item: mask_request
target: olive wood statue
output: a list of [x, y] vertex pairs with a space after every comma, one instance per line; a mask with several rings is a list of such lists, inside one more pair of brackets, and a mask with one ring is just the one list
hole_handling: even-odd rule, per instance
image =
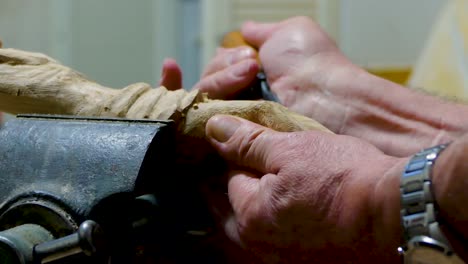
[[89, 80], [81, 74], [63, 65], [46, 55], [13, 49], [0, 49], [0, 111], [16, 114], [23, 113], [57, 114], [83, 116], [118, 117], [136, 119], [175, 120], [177, 133], [177, 149], [179, 158], [192, 163], [202, 160], [210, 147], [205, 138], [205, 125], [209, 118], [217, 114], [227, 114], [241, 117], [278, 131], [288, 132], [292, 131], [315, 130], [329, 131], [316, 121], [291, 111], [279, 104], [267, 101], [237, 101], [213, 100], [197, 90], [187, 91], [182, 89], [174, 91], [168, 91], [165, 87], [153, 88], [149, 85], [144, 83], [135, 83], [121, 89], [114, 89], [102, 86], [95, 82]]

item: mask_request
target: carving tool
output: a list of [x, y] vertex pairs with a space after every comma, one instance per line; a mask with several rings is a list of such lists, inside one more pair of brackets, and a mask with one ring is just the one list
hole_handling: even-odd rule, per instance
[[[276, 102], [280, 102], [278, 98], [275, 93], [271, 90], [269, 85], [267, 81], [267, 77], [263, 69], [259, 58], [258, 51], [254, 48], [257, 53], [256, 58], [260, 66], [260, 70], [257, 74], [255, 81], [251, 84], [249, 88], [242, 92], [238, 95], [237, 99], [249, 100], [258, 99], [262, 99]], [[227, 48], [232, 48], [242, 46], [249, 46], [253, 48], [248, 42], [246, 42], [242, 35], [240, 31], [231, 31], [224, 36], [222, 42], [222, 47]]]

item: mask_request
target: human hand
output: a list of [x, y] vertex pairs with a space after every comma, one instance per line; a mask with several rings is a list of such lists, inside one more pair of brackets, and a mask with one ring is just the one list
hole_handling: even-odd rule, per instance
[[[298, 17], [272, 24], [259, 24], [252, 22], [245, 23], [241, 30], [246, 41], [259, 50], [260, 58], [272, 90], [277, 94], [281, 102], [289, 108], [297, 112], [313, 118], [326, 125], [332, 120], [342, 120], [345, 106], [337, 106], [342, 102], [337, 102], [333, 96], [334, 91], [327, 90], [330, 80], [342, 71], [356, 70], [355, 66], [346, 59], [326, 33], [315, 23], [309, 19], [302, 17]], [[217, 55], [207, 66], [201, 80], [195, 87], [208, 93], [211, 97], [224, 99], [232, 98], [252, 82], [260, 66], [255, 59], [255, 52], [250, 47], [240, 47], [232, 49], [219, 49]]]
[[[312, 20], [302, 17], [297, 17], [273, 24], [258, 24], [250, 21], [242, 26], [242, 33], [246, 41], [259, 49], [261, 62], [272, 91], [276, 93], [283, 104], [294, 111], [314, 119], [335, 133], [354, 136], [364, 139], [375, 145], [386, 154], [403, 157], [411, 155], [424, 148], [443, 142], [450, 141], [468, 131], [468, 124], [461, 113], [468, 112], [467, 106], [447, 102], [436, 97], [426, 95], [373, 75], [348, 60], [338, 49], [331, 39]], [[233, 49], [220, 49], [214, 59], [209, 63], [201, 80], [195, 87], [215, 98], [233, 98], [253, 81], [260, 67], [255, 59], [255, 54], [250, 47], [240, 47]]]
[[399, 177], [392, 173], [395, 169], [401, 174], [403, 160], [385, 155], [373, 146], [356, 138], [314, 131], [287, 133], [280, 133], [239, 118], [227, 116], [215, 116], [208, 121], [206, 129], [208, 139], [223, 158], [230, 162], [233, 169], [229, 172], [228, 193], [233, 212], [226, 219], [224, 226], [227, 235], [246, 250], [268, 263], [371, 263], [375, 261], [395, 263], [397, 259], [396, 249], [398, 245], [400, 232], [399, 219]]
[[169, 90], [177, 90], [183, 87], [182, 80], [182, 71], [180, 67], [177, 62], [173, 59], [169, 58], [166, 58], [163, 63], [161, 77], [159, 83], [160, 86], [163, 86]]

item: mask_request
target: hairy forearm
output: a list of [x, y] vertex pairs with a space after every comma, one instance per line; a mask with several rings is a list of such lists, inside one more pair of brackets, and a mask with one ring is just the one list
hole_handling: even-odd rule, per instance
[[346, 98], [346, 104], [338, 133], [348, 134], [365, 138], [387, 153], [398, 156], [405, 156], [413, 154], [423, 148], [450, 141], [460, 136], [468, 130], [468, 106], [451, 102], [410, 89], [391, 82], [370, 74], [361, 69], [354, 68], [348, 71], [343, 71], [335, 78], [336, 82], [329, 82], [340, 89], [330, 89], [339, 100]]

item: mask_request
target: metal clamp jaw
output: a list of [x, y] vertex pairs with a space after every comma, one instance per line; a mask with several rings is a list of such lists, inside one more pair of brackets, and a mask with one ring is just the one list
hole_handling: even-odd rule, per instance
[[[17, 264], [58, 263], [132, 263], [133, 259], [147, 252], [155, 257], [179, 257], [179, 252], [185, 253], [192, 240], [196, 242], [202, 232], [195, 232], [196, 238], [188, 232], [208, 229], [211, 225], [202, 205], [188, 191], [181, 193], [186, 188], [194, 189], [192, 185], [185, 187], [180, 183], [179, 166], [174, 166], [175, 135], [172, 121], [138, 120], [111, 118], [93, 118], [70, 116], [51, 116], [29, 115], [18, 117], [7, 122], [0, 130], [0, 181], [0, 263]], [[167, 174], [168, 168], [172, 174]]]

